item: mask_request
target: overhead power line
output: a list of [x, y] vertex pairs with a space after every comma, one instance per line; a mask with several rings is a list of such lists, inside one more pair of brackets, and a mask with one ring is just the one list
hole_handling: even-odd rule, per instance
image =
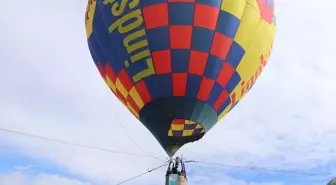
[[[19, 135], [25, 136], [27, 137], [39, 139], [48, 141], [53, 142], [69, 145], [79, 147], [88, 149], [95, 150], [112, 153], [117, 154], [127, 155], [141, 157], [154, 158], [151, 156], [145, 155], [133, 153], [126, 152], [115, 150], [108, 149], [91, 146], [69, 142], [67, 141], [63, 141], [55, 139], [49, 138], [31, 134], [15, 131], [7, 129], [0, 128], [0, 131], [14, 134]], [[157, 156], [156, 159], [158, 159]]]
[[[88, 149], [95, 150], [112, 153], [117, 154], [133, 156], [141, 157], [152, 158], [151, 156], [133, 153], [123, 152], [121, 151], [102, 148], [74, 143], [66, 141], [63, 141], [55, 139], [39, 136], [32, 134], [25, 133], [11, 130], [2, 128], [0, 128], [0, 132], [5, 132], [13, 134], [20, 135], [27, 137], [44, 140], [46, 141], [64, 144], [67, 145], [79, 147]], [[328, 177], [332, 178], [336, 175], [328, 174], [322, 174], [312, 173], [300, 172], [290, 171], [282, 169], [273, 169], [267, 168], [253, 167], [234, 165], [224, 164], [220, 163], [206, 162], [194, 160], [186, 160], [185, 163], [195, 163], [211, 165], [215, 165], [224, 167], [237, 168], [249, 170], [254, 171], [264, 171], [280, 173], [292, 174], [308, 176]], [[121, 183], [124, 183], [144, 175], [164, 166], [167, 162], [162, 165], [158, 167], [148, 171], [145, 173], [128, 180]], [[163, 159], [162, 157], [162, 160], [166, 160], [167, 158]]]
[[155, 168], [148, 170], [148, 171], [133, 177], [121, 182], [115, 185], [120, 185], [135, 179], [145, 175], [161, 168], [168, 165], [167, 163], [171, 160], [168, 160], [168, 161], [161, 165]]
[[186, 161], [186, 163], [197, 163], [211, 165], [215, 165], [224, 167], [237, 168], [245, 169], [253, 171], [264, 171], [282, 173], [291, 174], [308, 176], [312, 176], [327, 177], [335, 177], [331, 174], [322, 174], [312, 173], [300, 172], [290, 171], [282, 169], [274, 169], [266, 168], [254, 167], [242, 166], [225, 164], [209, 162], [204, 162], [200, 161], [190, 160], [191, 161]]

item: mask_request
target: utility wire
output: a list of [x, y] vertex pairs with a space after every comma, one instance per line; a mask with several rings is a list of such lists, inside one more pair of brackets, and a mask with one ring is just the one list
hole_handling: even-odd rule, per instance
[[[117, 121], [122, 129], [126, 135], [133, 143], [135, 145], [142, 151], [149, 156], [158, 160], [160, 160], [159, 157], [154, 156], [148, 152], [138, 145], [128, 133], [123, 125], [123, 124], [120, 119], [117, 113], [113, 111], [115, 109], [111, 106], [112, 111], [115, 116], [117, 119]], [[113, 102], [111, 98], [109, 88], [107, 88], [107, 94], [109, 98], [111, 104], [108, 105], [112, 105]]]
[[245, 166], [231, 165], [218, 163], [206, 162], [191, 160], [185, 162], [188, 163], [192, 163], [192, 162], [196, 163], [212, 165], [223, 166], [223, 167], [238, 168], [245, 169], [253, 171], [263, 171], [274, 172], [281, 173], [292, 174], [308, 176], [312, 176], [327, 177], [335, 177], [331, 174], [320, 174], [312, 173], [300, 172], [290, 171], [282, 169], [271, 169], [267, 168], [251, 167]]
[[[119, 151], [115, 150], [107, 149], [91, 146], [84, 145], [60, 140], [44, 137], [26, 133], [11, 130], [7, 129], [0, 128], [0, 132], [5, 132], [9, 133], [23, 136], [37, 139], [64, 144], [83, 148], [95, 150], [112, 153], [126, 155], [132, 156], [143, 157], [152, 158], [151, 156], [138, 154]], [[235, 168], [245, 169], [253, 171], [265, 171], [281, 173], [309, 176], [329, 177], [333, 178], [335, 177], [331, 174], [321, 174], [311, 173], [299, 172], [289, 171], [281, 169], [273, 169], [265, 168], [253, 167], [243, 166], [224, 164], [220, 163], [206, 162], [194, 160], [186, 160], [185, 163], [197, 163], [201, 164], [214, 165], [226, 167]], [[132, 180], [148, 173], [167, 165], [162, 165], [158, 167], [151, 170], [147, 172], [131, 179]], [[125, 183], [131, 180], [127, 180], [127, 181], [121, 183]], [[119, 185], [121, 184], [116, 184]]]
[[84, 145], [70, 142], [64, 141], [59, 140], [45, 137], [40, 136], [26, 133], [15, 131], [7, 129], [0, 128], [0, 131], [18, 135], [26, 136], [27, 137], [39, 139], [49, 141], [63, 144], [70, 145], [83, 148], [95, 150], [101, 151], [118, 154], [134, 156], [141, 157], [153, 158], [151, 156], [138, 154], [126, 152], [119, 151], [115, 150], [107, 149], [91, 146]]
[[133, 177], [121, 182], [115, 185], [120, 185], [135, 179], [145, 175], [161, 168], [168, 165], [167, 163], [171, 160], [168, 160], [168, 161], [161, 165], [155, 168], [148, 170], [148, 171]]

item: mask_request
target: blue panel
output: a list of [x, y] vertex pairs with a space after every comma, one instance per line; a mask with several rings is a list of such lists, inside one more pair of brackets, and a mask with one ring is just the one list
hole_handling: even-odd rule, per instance
[[232, 42], [232, 44], [230, 48], [229, 52], [226, 58], [226, 61], [230, 64], [236, 69], [239, 64], [241, 60], [245, 53], [245, 51], [238, 43], [234, 42]]
[[90, 52], [94, 55], [91, 57], [95, 57], [94, 59], [102, 65], [105, 66], [106, 62], [107, 64], [107, 59], [103, 51], [95, 37], [91, 36], [88, 40], [89, 48], [90, 46]]
[[188, 97], [197, 97], [200, 86], [202, 80], [202, 76], [192, 74], [188, 74], [187, 80], [187, 84], [186, 95]]
[[194, 3], [177, 2], [173, 2], [168, 4], [169, 14], [169, 25], [186, 25], [184, 26], [191, 25], [189, 26], [193, 25], [194, 7]]
[[168, 26], [167, 26], [163, 26], [165, 27], [161, 27], [153, 29], [147, 30], [147, 34], [149, 45], [151, 52], [162, 50], [165, 50], [170, 48], [169, 28]]
[[220, 11], [220, 13], [218, 23], [216, 28], [216, 32], [217, 31], [232, 39], [234, 39], [234, 37], [236, 33], [240, 23], [240, 21], [238, 18], [233, 15], [229, 13], [224, 11]]
[[141, 0], [140, 2], [143, 7], [145, 7], [161, 3], [167, 3], [167, 0]]
[[173, 87], [172, 78], [172, 74], [165, 74], [161, 75], [157, 75], [156, 78], [158, 78], [160, 90], [162, 95], [165, 96], [172, 96], [173, 94]]
[[239, 83], [241, 79], [237, 71], [235, 71], [231, 78], [226, 87], [226, 89], [231, 95], [231, 93], [238, 84]]
[[130, 63], [129, 67], [126, 67], [126, 70], [128, 74], [131, 78], [140, 72], [145, 70], [148, 69], [147, 61], [145, 60], [148, 58], [144, 58], [146, 59], [139, 60], [133, 63], [130, 62], [132, 61], [129, 61]]
[[156, 99], [160, 97], [162, 97], [159, 86], [158, 81], [156, 77], [157, 76], [150, 76], [144, 79], [146, 83], [150, 96], [151, 94], [152, 100]]
[[204, 77], [205, 76], [213, 80], [216, 80], [219, 73], [224, 62], [224, 61], [219, 58], [214, 56], [210, 54], [207, 61], [204, 73]]
[[[94, 37], [92, 37], [88, 40], [89, 44], [89, 50], [92, 58], [95, 63], [95, 64], [97, 67], [99, 62], [102, 65], [106, 64], [106, 62], [101, 63], [103, 62], [100, 61], [106, 61], [106, 60], [105, 56], [101, 57], [100, 55], [96, 55], [96, 52], [98, 52], [99, 54], [100, 50], [98, 48], [100, 47], [96, 45], [98, 44]], [[96, 50], [98, 51], [94, 51], [94, 49]], [[106, 67], [104, 66], [103, 66], [104, 68]], [[99, 57], [101, 58], [98, 58]]]
[[223, 104], [218, 111], [217, 110], [218, 115], [222, 113], [225, 109], [225, 108], [231, 104], [231, 100], [232, 99], [228, 98], [227, 99]]
[[148, 88], [148, 90], [152, 98], [152, 100], [162, 97], [167, 96], [172, 96], [172, 75], [170, 74], [165, 74], [163, 75], [156, 75], [150, 76], [144, 79]]
[[191, 49], [193, 50], [197, 50], [201, 51], [208, 52], [210, 51], [213, 39], [214, 33], [214, 31], [208, 29], [195, 26], [193, 28], [192, 36], [192, 40]]
[[[123, 57], [129, 58], [128, 57], [127, 52], [125, 51], [124, 47], [120, 47], [120, 43], [122, 43], [121, 39], [122, 39], [120, 35], [116, 33], [112, 34], [113, 35], [109, 37], [109, 33], [107, 28], [105, 26], [101, 20], [101, 15], [98, 10], [97, 12], [96, 10], [93, 22], [93, 32], [91, 36], [88, 41], [94, 54], [100, 62], [102, 66], [105, 66], [108, 61], [110, 65], [113, 69], [116, 74], [118, 74], [123, 67], [124, 69], [124, 65], [123, 63], [120, 54], [124, 55]], [[124, 53], [126, 52], [126, 56], [122, 53]], [[113, 43], [111, 40], [113, 37]]]
[[265, 0], [265, 2], [271, 10], [274, 10], [274, 0]]
[[[132, 10], [127, 6], [124, 11], [120, 16], [113, 16], [111, 13], [111, 4], [105, 5], [101, 2], [97, 5], [93, 22], [93, 36], [98, 42], [98, 44], [94, 45], [93, 50], [95, 50], [95, 47], [99, 50], [103, 51], [103, 53], [99, 53], [99, 57], [104, 56], [107, 58], [102, 63], [103, 67], [107, 61], [109, 63], [117, 75], [125, 66], [124, 62], [128, 60], [131, 65], [126, 71], [132, 74], [136, 74], [144, 68], [143, 64], [141, 66], [140, 64], [132, 65], [133, 64], [130, 60], [131, 56], [149, 48], [148, 46], [132, 52], [133, 53], [128, 53], [123, 43], [124, 39], [130, 34], [142, 29], [146, 29], [144, 23], [132, 30], [127, 33], [119, 33], [118, 27], [109, 34], [109, 27], [117, 20], [124, 15], [128, 13]], [[135, 23], [136, 19], [130, 19], [123, 23], [124, 26]], [[134, 39], [130, 45], [142, 40], [147, 40], [145, 35], [140, 38]], [[139, 4], [134, 8], [140, 8], [140, 4]], [[144, 61], [136, 61], [140, 63], [144, 63]]]
[[207, 102], [210, 106], [211, 105], [215, 104], [216, 101], [223, 90], [224, 89], [220, 84], [216, 83], [215, 83], [213, 87], [207, 100]]
[[196, 4], [197, 3], [208, 5], [214, 7], [220, 8], [221, 6], [221, 4], [222, 0], [195, 0]]
[[[97, 21], [103, 22], [105, 25], [105, 29], [109, 29], [108, 28], [111, 24], [119, 19], [119, 17], [117, 16], [113, 16], [111, 12], [111, 9], [112, 5], [110, 4], [105, 5], [103, 2], [99, 3], [100, 2], [97, 2], [96, 13], [102, 14], [98, 16], [101, 16]], [[127, 7], [126, 6], [123, 14], [124, 14], [129, 12], [129, 8]], [[95, 16], [96, 18], [96, 15]]]
[[174, 49], [172, 50], [171, 51], [171, 56], [172, 68], [172, 72], [188, 72], [189, 64], [189, 60], [190, 50]]

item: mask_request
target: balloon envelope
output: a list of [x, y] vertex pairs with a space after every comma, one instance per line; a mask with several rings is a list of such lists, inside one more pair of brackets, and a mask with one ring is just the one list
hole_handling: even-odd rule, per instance
[[336, 185], [336, 178], [332, 179], [330, 182], [329, 181], [327, 185]]
[[111, 90], [119, 99], [142, 123], [155, 137], [170, 157], [183, 145], [200, 139], [241, 100], [257, 80], [264, 68], [271, 52], [275, 31], [274, 0], [268, 0], [104, 0], [89, 0], [86, 13], [86, 30], [89, 49], [93, 59], [101, 75]]

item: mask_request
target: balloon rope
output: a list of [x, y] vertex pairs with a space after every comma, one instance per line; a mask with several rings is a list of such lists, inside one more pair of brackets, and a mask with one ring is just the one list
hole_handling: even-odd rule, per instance
[[[128, 133], [124, 127], [123, 124], [120, 119], [117, 113], [114, 111], [112, 110], [117, 110], [115, 109], [111, 106], [111, 108], [114, 115], [117, 119], [117, 121], [121, 127], [125, 134], [133, 143], [135, 145], [142, 151], [149, 156], [155, 159], [160, 160], [160, 158], [155, 156], [154, 156], [148, 152], [138, 145]], [[110, 95], [109, 89], [107, 87], [107, 92], [108, 92], [107, 94], [109, 98], [111, 104], [109, 105], [112, 105], [113, 102]]]

